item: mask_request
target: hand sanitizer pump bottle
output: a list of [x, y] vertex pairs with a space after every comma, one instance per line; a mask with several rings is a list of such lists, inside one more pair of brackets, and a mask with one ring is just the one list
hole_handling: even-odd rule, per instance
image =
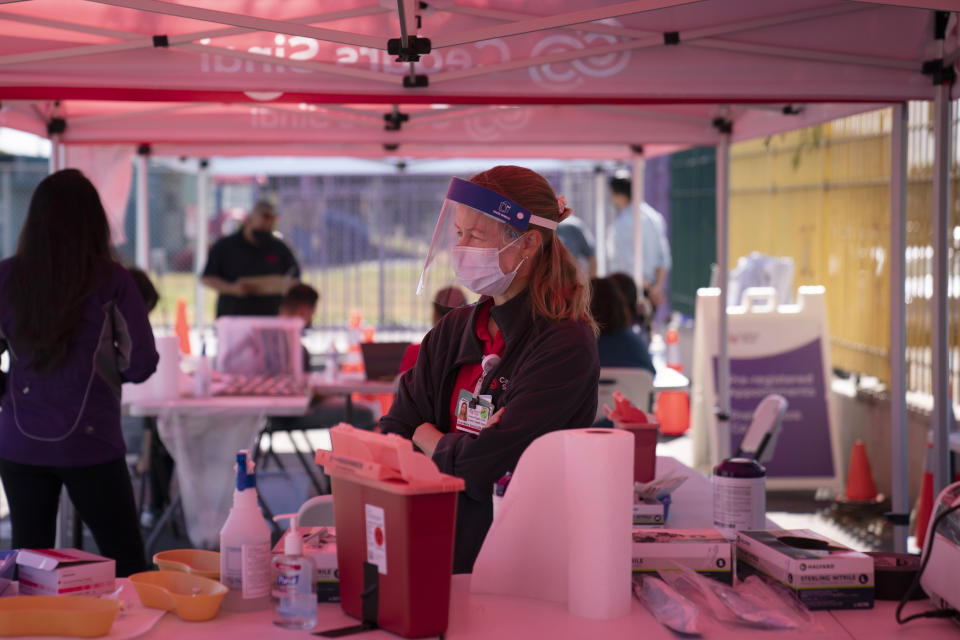
[[274, 556], [272, 563], [273, 578], [272, 599], [274, 606], [273, 623], [280, 627], [291, 629], [309, 629], [315, 626], [317, 619], [317, 598], [314, 565], [311, 559], [303, 555], [303, 542], [297, 527], [297, 514], [286, 514], [275, 516], [274, 521], [286, 518], [290, 518], [290, 527], [284, 539], [284, 554]]

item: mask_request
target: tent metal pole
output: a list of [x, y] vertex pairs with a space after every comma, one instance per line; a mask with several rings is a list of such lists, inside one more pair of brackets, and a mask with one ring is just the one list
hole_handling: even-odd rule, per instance
[[201, 159], [198, 166], [197, 181], [196, 226], [194, 257], [195, 289], [194, 324], [202, 341], [204, 336], [206, 287], [202, 284], [201, 279], [208, 252], [208, 244], [209, 212], [207, 208], [209, 200], [209, 160]]
[[[444, 81], [588, 57], [604, 55], [617, 52], [663, 46], [663, 34], [633, 30], [627, 41], [517, 60], [456, 71], [438, 73], [431, 76], [431, 84]], [[685, 31], [682, 36], [684, 45], [725, 47], [734, 45], [727, 41], [715, 37], [766, 27], [863, 10], [864, 8], [854, 5], [839, 7], [823, 8], [798, 12], [772, 19], [763, 18], [756, 20], [711, 26]], [[902, 61], [880, 59], [863, 56], [858, 57], [817, 51], [794, 50], [793, 57], [814, 57], [817, 61], [860, 64], [910, 70], [915, 69], [915, 64]], [[433, 49], [462, 44], [454, 33], [448, 41], [441, 37], [432, 38]], [[757, 45], [756, 53], [766, 56], [776, 54], [767, 49], [760, 50], [761, 45]], [[584, 30], [589, 31], [593, 25], [584, 25]], [[743, 45], [746, 52], [751, 45]]]
[[643, 212], [642, 207], [644, 200], [644, 182], [645, 162], [641, 147], [635, 147], [632, 157], [631, 199], [633, 218], [633, 265], [632, 276], [640, 292], [644, 289], [643, 271], [643, 233], [642, 224]]
[[[696, 37], [707, 37], [711, 35], [729, 33], [759, 29], [802, 21], [835, 16], [863, 10], [868, 7], [853, 5], [813, 8], [771, 17], [764, 17], [733, 23], [729, 23], [692, 30], [684, 33], [684, 41], [688, 40], [693, 33]], [[438, 5], [434, 9], [447, 13], [466, 15], [488, 19], [514, 22], [531, 19], [533, 15], [485, 8], [452, 5]], [[662, 34], [651, 31], [611, 25], [606, 23], [595, 21], [576, 25], [576, 29], [585, 33], [605, 34], [630, 38], [639, 38]]]
[[798, 59], [819, 62], [860, 65], [868, 67], [876, 67], [894, 70], [916, 71], [916, 66], [914, 62], [884, 58], [835, 53], [804, 49], [734, 42], [722, 39], [706, 38], [688, 41], [689, 46], [701, 49], [730, 51], [760, 55], [766, 57], [777, 57], [787, 59]]
[[730, 367], [728, 349], [728, 322], [727, 305], [729, 256], [729, 195], [730, 129], [721, 130], [716, 150], [716, 222], [717, 286], [719, 290], [717, 338], [718, 344], [716, 425], [717, 423], [717, 449], [715, 453], [717, 462], [731, 456], [731, 447], [729, 427], [730, 405]]
[[149, 145], [141, 145], [138, 149], [136, 159], [136, 200], [135, 263], [137, 267], [147, 272], [149, 271], [150, 235], [149, 222], [148, 183], [148, 159], [150, 151]]
[[48, 162], [48, 173], [50, 174], [54, 173], [60, 169], [60, 134], [52, 134], [50, 137], [51, 146], [50, 150], [50, 154]]
[[[387, 270], [384, 242], [377, 242], [377, 261], [378, 265], [377, 274], [378, 296], [377, 327], [382, 328], [386, 326], [386, 308], [387, 286], [386, 280]], [[387, 217], [385, 213], [389, 205], [385, 196], [384, 179], [381, 175], [377, 180], [377, 193], [379, 202], [375, 213], [378, 229], [387, 229]], [[401, 175], [403, 170], [399, 165], [396, 172]]]
[[431, 39], [434, 49], [500, 38], [577, 25], [626, 15], [642, 13], [668, 7], [692, 3], [696, 0], [634, 0], [626, 2], [540, 17], [535, 17], [499, 25], [490, 26], [439, 35]]
[[[6, 13], [3, 20], [46, 26], [83, 33], [90, 33], [110, 37], [117, 37], [120, 41], [103, 44], [85, 45], [19, 54], [0, 56], [0, 65], [19, 64], [68, 58], [73, 59], [80, 57], [137, 49], [149, 49], [154, 47], [152, 36], [143, 37], [136, 34], [105, 29], [31, 16], [24, 16]], [[385, 13], [388, 9], [376, 6], [369, 6], [355, 9], [309, 15], [287, 21], [291, 23], [310, 24]], [[249, 33], [250, 29], [238, 27], [221, 28], [167, 36], [171, 46], [205, 39], [226, 37], [234, 35]]]
[[90, 0], [96, 3], [161, 14], [238, 27], [255, 31], [263, 31], [294, 36], [302, 36], [336, 43], [376, 49], [386, 49], [386, 43], [382, 37], [370, 35], [316, 27], [287, 21], [271, 19], [192, 6], [182, 5], [154, 0]]
[[210, 45], [185, 43], [176, 45], [175, 49], [191, 51], [200, 54], [207, 54], [240, 60], [248, 60], [265, 64], [280, 65], [290, 68], [309, 70], [327, 74], [358, 78], [389, 85], [393, 83], [395, 76], [384, 77], [384, 74], [379, 72], [324, 63], [285, 58], [281, 59], [271, 55], [232, 49]]
[[907, 421], [905, 365], [906, 331], [905, 271], [906, 227], [907, 141], [908, 103], [900, 103], [892, 107], [893, 117], [891, 135], [891, 154], [890, 285], [890, 379], [889, 383], [892, 497], [891, 513], [900, 517], [892, 519], [894, 539], [894, 552], [907, 553], [907, 531], [910, 507], [908, 501], [907, 456]]
[[12, 215], [12, 175], [13, 167], [9, 165], [5, 167], [0, 175], [0, 184], [2, 184], [2, 199], [3, 221], [4, 234], [3, 251], [3, 257], [10, 257], [14, 252], [14, 241]]
[[[933, 187], [933, 258], [932, 262], [933, 280], [932, 321], [932, 376], [934, 405], [930, 420], [934, 435], [933, 444], [933, 463], [934, 495], [938, 494], [949, 482], [949, 433], [951, 424], [952, 400], [949, 394], [949, 361], [948, 264], [950, 229], [950, 176], [952, 108], [949, 93], [951, 87], [950, 83], [940, 83], [934, 87], [934, 137], [935, 141]], [[943, 41], [937, 42], [942, 51]]]
[[607, 204], [607, 193], [606, 174], [601, 164], [594, 167], [594, 197], [596, 251], [597, 277], [603, 277], [607, 275], [607, 248], [606, 244], [607, 230], [606, 208]]

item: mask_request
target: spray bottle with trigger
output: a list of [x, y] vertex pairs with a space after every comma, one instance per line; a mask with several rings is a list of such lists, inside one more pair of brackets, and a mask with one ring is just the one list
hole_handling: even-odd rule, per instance
[[220, 532], [220, 580], [229, 590], [221, 606], [226, 610], [237, 611], [251, 611], [269, 607], [270, 585], [270, 529], [260, 510], [253, 462], [249, 450], [240, 450], [236, 457], [236, 485], [233, 497], [233, 505]]

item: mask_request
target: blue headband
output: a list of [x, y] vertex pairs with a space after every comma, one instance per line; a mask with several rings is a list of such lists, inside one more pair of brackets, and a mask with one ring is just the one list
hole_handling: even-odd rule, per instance
[[490, 189], [459, 178], [452, 178], [446, 198], [487, 214], [521, 231], [525, 231], [530, 223], [552, 229], [556, 229], [557, 222], [537, 216], [511, 199], [504, 196]]

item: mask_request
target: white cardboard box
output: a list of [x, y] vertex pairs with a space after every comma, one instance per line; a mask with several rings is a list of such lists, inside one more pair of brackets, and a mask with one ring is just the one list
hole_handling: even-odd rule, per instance
[[[766, 531], [740, 531], [737, 536], [737, 574], [741, 580], [752, 574], [764, 574], [787, 586], [810, 609], [849, 609], [872, 608], [874, 601], [874, 558], [830, 540], [810, 530], [770, 530]], [[789, 543], [790, 537], [810, 539], [824, 548], [820, 549], [800, 548]]]
[[95, 596], [115, 591], [115, 561], [89, 552], [69, 548], [65, 549], [21, 549], [16, 557], [19, 570], [19, 594], [24, 595], [74, 595]]
[[733, 544], [717, 530], [677, 530], [641, 527], [633, 527], [632, 566], [633, 573], [655, 572], [659, 570], [673, 570], [677, 563], [725, 583], [732, 584], [733, 572]]
[[635, 496], [633, 507], [633, 526], [641, 525], [654, 526], [664, 525], [666, 520], [667, 508], [663, 502], [654, 498], [643, 498]]
[[[318, 602], [340, 602], [339, 579], [335, 532], [335, 527], [298, 527], [297, 531], [305, 541], [303, 548], [303, 554], [314, 562]], [[290, 534], [289, 528], [274, 547], [273, 554], [278, 555], [283, 555], [286, 536]]]

